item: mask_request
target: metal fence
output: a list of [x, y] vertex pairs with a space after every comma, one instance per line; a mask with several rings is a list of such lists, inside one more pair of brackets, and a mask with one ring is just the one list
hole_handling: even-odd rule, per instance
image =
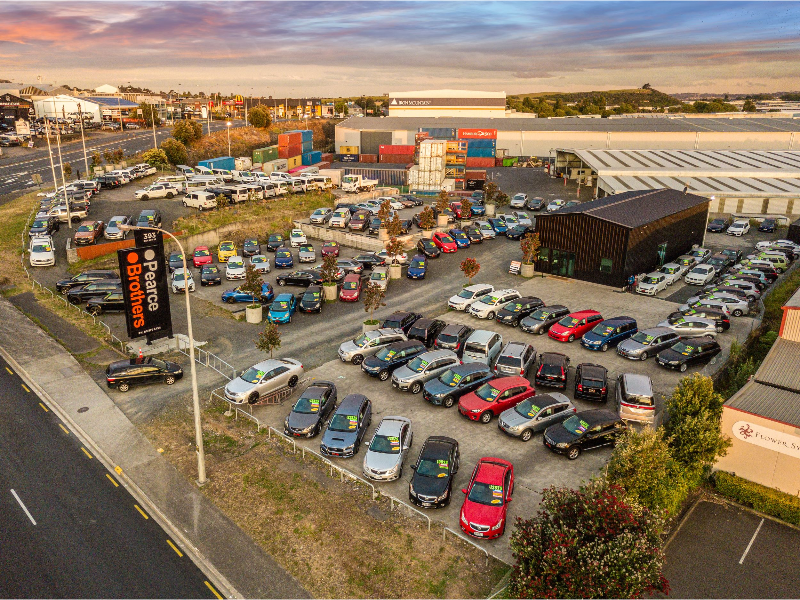
[[[195, 347], [195, 362], [201, 365], [212, 369], [222, 376], [229, 380], [234, 379], [237, 375], [237, 371], [233, 366], [216, 355], [201, 348]], [[190, 356], [188, 340], [183, 340], [182, 338], [176, 337], [177, 344], [176, 349], [183, 354], [188, 357]]]

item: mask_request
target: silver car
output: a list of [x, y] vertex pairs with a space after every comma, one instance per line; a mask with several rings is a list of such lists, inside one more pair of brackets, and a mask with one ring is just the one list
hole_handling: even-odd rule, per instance
[[184, 272], [184, 268], [178, 268], [172, 273], [171, 280], [172, 293], [183, 293], [188, 285], [188, 292], [195, 292], [195, 285], [191, 271]]
[[693, 297], [686, 301], [688, 305], [692, 305], [698, 302], [706, 302], [709, 300], [715, 300], [723, 303], [727, 306], [730, 316], [739, 317], [748, 314], [750, 310], [750, 303], [745, 299], [741, 298], [737, 295], [725, 292], [717, 292], [710, 294], [704, 294]]
[[259, 399], [285, 387], [294, 388], [304, 373], [303, 365], [295, 359], [285, 358], [283, 359], [269, 359], [261, 362], [251, 367], [227, 384], [224, 389], [225, 399], [234, 404], [256, 404]]
[[536, 355], [535, 349], [529, 344], [521, 342], [508, 342], [499, 353], [497, 360], [493, 368], [494, 372], [497, 376], [519, 376], [526, 377], [529, 367], [535, 363]]
[[299, 247], [298, 258], [300, 263], [305, 263], [309, 262], [311, 263], [316, 262], [316, 252], [313, 246], [308, 244], [304, 244]]
[[406, 341], [407, 337], [401, 329], [395, 329], [385, 328], [366, 332], [362, 334], [353, 340], [342, 343], [338, 350], [338, 355], [343, 362], [351, 362], [355, 365], [359, 365], [367, 357], [376, 353], [382, 348], [392, 343], [400, 341]]
[[669, 348], [680, 340], [680, 336], [670, 328], [666, 327], [655, 327], [640, 331], [630, 338], [621, 342], [617, 347], [617, 353], [621, 356], [634, 360], [646, 360], [650, 357], [655, 355], [662, 350]]
[[269, 258], [262, 254], [258, 254], [250, 257], [249, 262], [258, 272], [263, 274], [270, 272], [270, 263]]
[[534, 433], [542, 431], [551, 425], [561, 422], [576, 413], [576, 408], [565, 394], [555, 392], [539, 395], [524, 400], [515, 406], [502, 412], [498, 420], [498, 428], [505, 433], [526, 442], [532, 438]]
[[127, 235], [127, 231], [123, 231], [118, 227], [121, 225], [133, 225], [133, 216], [113, 216], [104, 229], [104, 237], [107, 239], [125, 239]]
[[717, 336], [717, 330], [715, 321], [708, 319], [696, 317], [682, 317], [677, 319], [664, 321], [658, 324], [658, 327], [668, 328], [679, 335], [682, 339], [706, 336]]
[[407, 390], [415, 394], [422, 392], [425, 382], [437, 377], [448, 369], [461, 363], [456, 354], [450, 350], [434, 350], [419, 355], [395, 371], [392, 376], [392, 386], [401, 390]]
[[324, 207], [316, 209], [311, 215], [310, 218], [310, 223], [315, 224], [325, 224], [332, 218], [333, 212], [331, 208]]
[[448, 307], [454, 310], [463, 311], [467, 311], [472, 304], [482, 297], [493, 292], [494, 286], [487, 284], [474, 284], [463, 289], [456, 295], [449, 298], [448, 303]]
[[363, 461], [363, 472], [366, 477], [373, 480], [390, 481], [400, 478], [402, 474], [402, 466], [413, 441], [413, 434], [411, 428], [411, 421], [405, 417], [395, 416], [389, 416], [382, 419], [371, 440]]

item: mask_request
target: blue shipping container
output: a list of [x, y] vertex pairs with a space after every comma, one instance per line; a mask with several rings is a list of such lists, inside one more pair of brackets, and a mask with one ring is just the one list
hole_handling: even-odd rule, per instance
[[202, 166], [211, 169], [215, 169], [235, 170], [235, 161], [233, 157], [218, 157], [211, 159], [203, 160], [198, 162], [198, 166]]
[[304, 141], [302, 144], [302, 153], [312, 152], [313, 148], [313, 142], [311, 141]]
[[338, 160], [341, 162], [359, 162], [359, 155], [357, 154], [340, 154], [342, 155], [338, 155]]
[[455, 140], [457, 133], [457, 129], [451, 128], [420, 128], [420, 132], [427, 132], [431, 138], [436, 139]]
[[462, 140], [464, 141], [468, 141], [468, 149], [475, 148], [489, 148], [496, 149], [496, 139], [471, 139], [469, 140]]
[[302, 155], [302, 164], [306, 166], [310, 166], [316, 163], [321, 162], [321, 151], [314, 151], [312, 152], [306, 153]]
[[313, 139], [313, 130], [293, 130], [287, 133], [300, 133], [302, 137], [302, 142], [311, 142]]
[[467, 151], [467, 157], [474, 157], [493, 158], [496, 151], [492, 148], [475, 148], [469, 147]]

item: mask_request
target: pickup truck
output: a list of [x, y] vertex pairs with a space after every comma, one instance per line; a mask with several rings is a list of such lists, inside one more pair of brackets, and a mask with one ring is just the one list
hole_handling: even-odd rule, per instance
[[342, 190], [345, 192], [351, 192], [370, 191], [374, 190], [378, 183], [378, 180], [367, 179], [360, 175], [347, 175], [342, 178]]

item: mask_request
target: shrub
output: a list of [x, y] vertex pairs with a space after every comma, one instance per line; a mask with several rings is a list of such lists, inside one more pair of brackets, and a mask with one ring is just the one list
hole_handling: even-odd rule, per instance
[[161, 170], [167, 169], [169, 165], [169, 161], [166, 154], [163, 150], [154, 148], [146, 151], [141, 156], [141, 160], [151, 166]]
[[523, 262], [526, 264], [533, 264], [538, 259], [539, 251], [541, 245], [539, 235], [538, 233], [526, 233], [523, 237], [520, 243], [523, 256]]
[[277, 325], [268, 321], [267, 321], [264, 328], [259, 334], [257, 340], [255, 341], [255, 345], [258, 350], [269, 353], [271, 359], [272, 358], [274, 350], [280, 348], [281, 344], [281, 335]]
[[184, 144], [180, 141], [174, 138], [166, 138], [161, 144], [160, 148], [165, 154], [169, 162], [174, 165], [185, 164], [188, 162], [188, 153]]
[[335, 284], [335, 280], [338, 272], [337, 259], [334, 255], [329, 254], [323, 257], [321, 272], [321, 276], [325, 285], [330, 286]]
[[[396, 238], [402, 234], [402, 227], [400, 221], [399, 215], [396, 211], [386, 225], [387, 234], [392, 238]], [[402, 252], [402, 246], [401, 249]]]
[[251, 264], [247, 264], [244, 282], [240, 286], [241, 291], [249, 294], [253, 297], [253, 301], [249, 306], [254, 307], [258, 305], [262, 290], [263, 280], [261, 273]]
[[472, 215], [472, 208], [473, 204], [469, 197], [464, 197], [460, 200], [461, 204], [461, 219], [470, 219]]
[[363, 288], [362, 296], [363, 294], [364, 310], [370, 313], [370, 319], [364, 323], [370, 324], [374, 324], [378, 322], [374, 319], [374, 310], [386, 305], [384, 301], [386, 291], [380, 285], [370, 282]]
[[396, 265], [397, 261], [397, 255], [401, 254], [404, 248], [403, 242], [402, 242], [395, 237], [392, 237], [387, 243], [385, 248], [387, 253], [391, 258], [391, 263]]
[[716, 471], [712, 479], [716, 489], [720, 494], [739, 503], [792, 524], [800, 527], [800, 498], [744, 479], [723, 471]]
[[389, 219], [390, 212], [392, 210], [390, 201], [387, 197], [380, 205], [378, 210], [377, 215], [380, 219], [381, 223], [381, 227], [385, 227]]
[[187, 146], [202, 137], [202, 124], [196, 121], [186, 120], [180, 120], [174, 125], [172, 134], [175, 139]]
[[225, 195], [221, 193], [217, 195], [215, 199], [217, 208], [221, 210], [229, 205], [228, 199]]
[[65, 178], [68, 179], [71, 177], [72, 173], [72, 167], [70, 163], [65, 161], [62, 165], [62, 171]]
[[269, 110], [266, 106], [258, 105], [250, 109], [248, 113], [248, 121], [253, 127], [260, 128], [268, 128], [271, 124], [271, 119]]
[[501, 191], [498, 191], [495, 197], [494, 203], [497, 208], [502, 208], [508, 206], [510, 203], [510, 199], [508, 195]]
[[498, 190], [497, 186], [491, 181], [489, 181], [484, 184], [483, 190], [484, 194], [484, 203], [488, 205], [494, 203]]
[[476, 259], [472, 258], [468, 258], [461, 262], [460, 269], [468, 279], [469, 285], [471, 285], [472, 279], [477, 275], [480, 270], [480, 265]]

